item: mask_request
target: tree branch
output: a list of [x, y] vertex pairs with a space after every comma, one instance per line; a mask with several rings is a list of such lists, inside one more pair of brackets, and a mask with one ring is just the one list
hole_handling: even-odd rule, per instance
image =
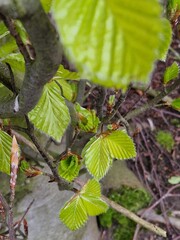
[[59, 177], [59, 175], [56, 167], [54, 163], [55, 162], [54, 158], [45, 151], [38, 141], [34, 133], [34, 127], [32, 123], [29, 120], [27, 116], [25, 116], [27, 125], [27, 130], [26, 132], [29, 136], [36, 147], [43, 158], [44, 160], [47, 164], [51, 170], [55, 179], [56, 180], [58, 184], [59, 190], [72, 190], [73, 188], [72, 183], [70, 183]]
[[5, 0], [0, 0], [0, 13], [7, 17], [20, 20], [24, 26], [26, 30], [29, 35], [30, 40], [35, 50], [36, 55], [35, 60], [30, 63], [27, 63], [23, 83], [19, 93], [17, 101], [18, 99], [18, 105], [15, 110], [15, 100], [14, 98], [9, 101], [5, 103], [0, 103], [0, 117], [3, 118], [19, 116], [22, 116], [32, 110], [37, 103], [42, 93], [43, 87], [53, 76], [57, 70], [62, 58], [62, 47], [59, 41], [59, 37], [54, 26], [50, 22], [48, 17], [45, 13], [39, 1], [37, 0], [23, 0], [15, 1]]
[[111, 200], [104, 196], [102, 196], [102, 199], [111, 207], [120, 213], [132, 220], [149, 230], [155, 233], [160, 236], [164, 237], [165, 239], [167, 236], [166, 231], [158, 227], [157, 226], [150, 223], [139, 217], [135, 214], [128, 210]]
[[126, 120], [127, 121], [135, 117], [144, 112], [153, 107], [159, 102], [167, 95], [178, 87], [180, 86], [180, 79], [176, 79], [175, 81], [174, 79], [174, 82], [166, 87], [164, 87], [163, 91], [150, 101], [142, 106], [130, 112], [129, 111], [125, 117], [124, 117]]
[[11, 35], [15, 38], [16, 43], [20, 51], [23, 56], [26, 63], [31, 62], [31, 59], [25, 45], [24, 44], [19, 34], [16, 29], [16, 27], [13, 20], [8, 17], [4, 16], [5, 15], [0, 14], [0, 16], [6, 26], [9, 30]]

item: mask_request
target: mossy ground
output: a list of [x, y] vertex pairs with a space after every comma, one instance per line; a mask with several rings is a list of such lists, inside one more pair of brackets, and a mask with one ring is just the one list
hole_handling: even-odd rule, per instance
[[[110, 208], [106, 213], [99, 216], [99, 220], [100, 224], [103, 228], [112, 228], [112, 239], [115, 240], [128, 240], [132, 239], [135, 230], [136, 224], [136, 223], [114, 210]], [[135, 189], [128, 187], [122, 187], [119, 191], [115, 191], [111, 190], [108, 195], [109, 198], [126, 208], [133, 212], [136, 212], [141, 209], [147, 206], [149, 203], [151, 199], [150, 195], [145, 190], [141, 189]]]

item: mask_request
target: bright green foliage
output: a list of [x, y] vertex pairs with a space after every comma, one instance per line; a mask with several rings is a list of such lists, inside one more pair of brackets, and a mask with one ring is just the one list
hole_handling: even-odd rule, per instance
[[168, 151], [170, 152], [173, 149], [174, 145], [174, 140], [172, 134], [169, 132], [160, 130], [160, 131], [157, 132], [156, 139], [158, 143]]
[[164, 74], [164, 82], [165, 84], [169, 82], [169, 81], [174, 79], [178, 77], [179, 71], [179, 66], [175, 61], [171, 66], [167, 67]]
[[153, 62], [158, 58], [162, 58], [166, 53], [171, 39], [171, 30], [169, 22], [161, 18], [161, 8], [157, 0], [146, 1], [142, 0], [137, 1], [125, 0], [80, 0], [76, 1], [56, 0], [54, 7], [54, 13], [61, 35], [63, 43], [66, 48], [67, 55], [75, 62], [82, 76], [92, 80], [96, 83], [101, 84], [107, 87], [127, 88], [127, 86], [131, 80], [137, 80], [146, 81], [152, 69]]
[[1, 45], [0, 50], [0, 61], [9, 54], [16, 50], [17, 50], [17, 46], [15, 41], [13, 37], [10, 34], [8, 30], [5, 26], [1, 20], [0, 25], [0, 47]]
[[106, 203], [100, 198], [101, 194], [100, 185], [96, 180], [92, 179], [87, 182], [82, 189], [71, 198], [60, 211], [60, 218], [63, 223], [70, 229], [72, 230], [76, 230], [82, 226], [87, 220], [89, 215], [90, 216], [95, 216], [107, 211], [108, 207]]
[[70, 120], [69, 111], [65, 103], [64, 99], [60, 94], [60, 90], [58, 86], [55, 82], [51, 82], [51, 83], [46, 84], [44, 88], [43, 93], [38, 103], [35, 107], [28, 115], [31, 121], [32, 121], [36, 128], [42, 131], [48, 135], [54, 138], [55, 140], [60, 141], [68, 125]]
[[172, 107], [177, 110], [180, 110], [180, 98], [177, 98], [173, 100], [171, 104]]
[[[112, 226], [113, 224], [113, 240], [129, 240], [133, 238], [134, 230], [135, 232], [136, 223], [119, 213], [111, 208], [109, 208], [107, 212], [99, 216], [100, 223], [102, 227], [108, 228]], [[136, 212], [144, 207], [146, 207], [150, 201], [150, 196], [148, 193], [141, 189], [135, 189], [127, 187], [123, 187], [118, 191], [111, 191], [108, 195], [109, 198], [131, 211]]]
[[82, 107], [77, 103], [75, 105], [76, 112], [77, 110], [78, 121], [78, 125], [80, 129], [81, 130], [87, 132], [97, 132], [97, 129], [99, 125], [100, 121], [98, 117], [96, 116], [96, 112], [93, 110], [88, 110]]
[[58, 77], [56, 76], [52, 79], [55, 80], [56, 83], [60, 86], [61, 90], [61, 95], [67, 99], [67, 100], [72, 101], [73, 96], [73, 92], [71, 86], [67, 81], [63, 79], [57, 80]]
[[179, 184], [180, 182], [180, 176], [172, 176], [169, 180], [168, 178], [168, 182], [171, 184]]
[[16, 86], [17, 88], [21, 85], [20, 81], [23, 79], [24, 73], [24, 61], [23, 57], [19, 52], [18, 48], [14, 39], [10, 34], [9, 32], [2, 22], [0, 22], [0, 62], [5, 63], [9, 63], [15, 77], [16, 82]]
[[71, 80], [80, 80], [80, 76], [78, 72], [74, 72], [70, 71], [67, 69], [65, 69], [63, 65], [60, 65], [60, 66], [55, 76], [57, 76], [60, 78], [58, 79]]
[[172, 20], [176, 13], [176, 12], [180, 10], [180, 0], [168, 0], [167, 3], [168, 1], [167, 8], [167, 14], [168, 18]]
[[40, 0], [41, 3], [43, 7], [45, 12], [49, 12], [51, 8], [52, 2], [54, 0]]
[[110, 95], [108, 100], [108, 104], [113, 107], [115, 104], [115, 95]]
[[20, 163], [20, 170], [23, 172], [30, 168], [30, 164], [25, 160], [22, 160]]
[[59, 162], [58, 171], [59, 175], [63, 178], [70, 182], [74, 180], [78, 175], [80, 168], [80, 164], [78, 156], [74, 154], [70, 154], [72, 155], [66, 155], [68, 156], [64, 158]]
[[23, 56], [19, 53], [11, 53], [9, 54], [5, 57], [3, 58], [2, 62], [4, 62], [9, 63], [12, 69], [18, 72], [23, 72], [23, 74], [25, 69], [24, 65], [24, 61]]
[[7, 133], [1, 130], [0, 131], [0, 172], [3, 172], [7, 174], [10, 174], [10, 157], [11, 153], [12, 139]]
[[118, 159], [123, 160], [135, 157], [136, 156], [136, 152], [134, 144], [132, 140], [124, 131], [117, 130], [115, 131], [109, 131], [91, 139], [86, 145], [83, 150], [82, 155], [85, 161], [85, 164], [88, 170], [95, 178], [99, 180], [100, 179], [106, 174], [113, 161], [113, 157]]
[[57, 81], [55, 82], [61, 86], [62, 95], [67, 99], [67, 100], [72, 101], [73, 97], [73, 91], [71, 85], [66, 81], [69, 80], [79, 80], [80, 78], [79, 74], [76, 72], [72, 72], [64, 68], [61, 64], [56, 74], [53, 78], [52, 81]]
[[8, 101], [11, 97], [12, 99], [13, 93], [11, 91], [2, 84], [0, 82], [0, 102]]

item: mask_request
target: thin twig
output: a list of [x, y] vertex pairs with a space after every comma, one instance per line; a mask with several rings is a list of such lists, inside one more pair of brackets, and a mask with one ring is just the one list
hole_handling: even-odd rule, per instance
[[127, 121], [135, 117], [144, 112], [153, 107], [159, 102], [167, 95], [178, 87], [180, 86], [180, 81], [179, 79], [175, 79], [173, 83], [169, 85], [165, 88], [164, 87], [163, 91], [159, 94], [153, 99], [147, 103], [140, 107], [127, 113], [127, 116], [126, 114], [125, 118]]
[[20, 220], [19, 220], [16, 228], [19, 229], [22, 222], [25, 217], [30, 209], [35, 200], [33, 199], [30, 203], [23, 215]]
[[[154, 209], [157, 205], [161, 203], [161, 201], [162, 201], [169, 196], [171, 192], [177, 188], [179, 188], [180, 186], [180, 184], [177, 185], [172, 187], [166, 192], [166, 193], [149, 207], [146, 209], [145, 209], [141, 215], [141, 217], [144, 217], [145, 215], [146, 214], [150, 211]], [[133, 240], [136, 240], [137, 238], [138, 233], [140, 228], [140, 225], [137, 225], [134, 235]]]
[[160, 228], [155, 225], [152, 224], [137, 216], [137, 215], [126, 209], [120, 205], [109, 199], [103, 195], [102, 198], [108, 205], [120, 213], [132, 220], [149, 230], [155, 233], [160, 236], [164, 237], [165, 239], [167, 236], [166, 231]]
[[31, 61], [31, 59], [25, 45], [22, 40], [18, 32], [17, 32], [15, 24], [13, 20], [8, 17], [5, 16], [1, 14], [1, 18], [3, 19], [4, 23], [10, 32], [10, 33], [15, 39], [17, 45], [20, 51], [23, 56], [26, 63], [32, 62]]
[[107, 91], [105, 88], [101, 87], [99, 87], [98, 90], [99, 91], [98, 95], [96, 109], [97, 107], [97, 115], [99, 118], [101, 120], [103, 116], [103, 107], [105, 102]]
[[59, 190], [72, 190], [72, 184], [67, 182], [61, 178], [60, 178], [57, 170], [55, 164], [54, 166], [55, 159], [50, 155], [46, 152], [40, 144], [34, 133], [34, 127], [32, 123], [29, 120], [28, 116], [25, 115], [26, 123], [27, 123], [28, 133], [29, 136], [38, 150], [41, 155], [47, 164], [50, 168], [52, 172], [55, 179], [57, 180], [58, 184]]

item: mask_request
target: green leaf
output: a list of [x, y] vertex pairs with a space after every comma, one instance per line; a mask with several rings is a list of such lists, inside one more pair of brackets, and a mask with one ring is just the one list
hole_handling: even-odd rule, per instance
[[113, 159], [110, 157], [107, 144], [102, 134], [100, 137], [95, 138], [93, 142], [90, 143], [92, 144], [86, 143], [91, 146], [87, 147], [86, 145], [84, 149], [83, 148], [82, 157], [84, 158], [86, 167], [90, 173], [91, 174], [97, 179], [99, 180], [100, 179], [106, 174], [110, 167]]
[[106, 142], [108, 147], [109, 153], [112, 158], [116, 158], [122, 160], [133, 158], [136, 156], [136, 151], [135, 146], [132, 139], [123, 131], [119, 130], [115, 130], [117, 131], [114, 131], [105, 138]]
[[40, 0], [41, 3], [44, 9], [44, 11], [48, 13], [50, 11], [52, 4], [52, 0]]
[[58, 79], [71, 80], [80, 80], [80, 76], [78, 72], [74, 72], [67, 69], [65, 69], [63, 65], [60, 65], [60, 66], [55, 76], [58, 77], [60, 78]]
[[23, 73], [24, 73], [25, 70], [24, 59], [22, 55], [23, 54], [17, 53], [11, 53], [9, 54], [1, 60], [3, 61], [1, 62], [8, 63], [9, 63], [12, 69], [12, 70], [17, 71]]
[[80, 78], [79, 74], [76, 72], [72, 72], [64, 68], [61, 64], [56, 74], [53, 78], [52, 81], [54, 81], [61, 86], [62, 95], [67, 99], [67, 100], [72, 101], [73, 97], [73, 91], [71, 86], [68, 82], [67, 80], [79, 80]]
[[168, 0], [167, 3], [167, 14], [169, 19], [173, 20], [174, 15], [175, 17], [176, 12], [180, 10], [180, 0]]
[[29, 39], [28, 34], [23, 25], [21, 22], [22, 21], [17, 20], [15, 21], [14, 21], [16, 28], [16, 29], [25, 45], [28, 44], [30, 44], [30, 40]]
[[180, 98], [177, 98], [173, 100], [171, 104], [171, 106], [175, 109], [180, 111]]
[[60, 95], [60, 91], [59, 88], [55, 82], [51, 82], [51, 83], [46, 84], [44, 88], [43, 93], [37, 105], [36, 106], [28, 115], [30, 119], [34, 124], [36, 128], [42, 131], [48, 135], [54, 138], [55, 140], [60, 141], [68, 125], [70, 120], [69, 111], [65, 103], [64, 98]]
[[72, 181], [78, 176], [80, 168], [80, 164], [79, 161], [78, 156], [74, 154], [75, 155], [71, 155], [66, 157], [60, 160], [62, 161], [59, 162], [58, 171], [59, 175], [63, 178], [66, 179], [66, 180], [71, 182]]
[[108, 207], [106, 203], [102, 200], [100, 198], [100, 184], [96, 181], [93, 179], [87, 182], [81, 190], [81, 191], [74, 195], [65, 205], [61, 210], [60, 213], [60, 218], [61, 220], [68, 228], [72, 230], [76, 230], [82, 226], [87, 220], [88, 219], [88, 215], [91, 216], [99, 215], [100, 214], [107, 211]]
[[63, 79], [57, 80], [55, 76], [54, 78], [52, 79], [56, 81], [55, 82], [59, 85], [60, 85], [60, 90], [61, 88], [62, 93], [61, 93], [67, 100], [72, 101], [73, 96], [73, 92], [71, 87], [69, 83], [65, 80]]
[[7, 88], [2, 84], [0, 82], [0, 102], [4, 102], [9, 100], [13, 97], [13, 93]]
[[0, 47], [1, 45], [0, 50], [0, 59], [5, 57], [9, 54], [18, 49], [16, 43], [14, 39], [10, 34], [8, 30], [2, 21], [1, 23], [0, 21]]
[[82, 157], [84, 158], [85, 164], [88, 170], [95, 178], [99, 180], [100, 179], [106, 174], [112, 164], [113, 158], [117, 158], [118, 159], [123, 160], [135, 157], [136, 156], [136, 152], [134, 144], [132, 140], [125, 132], [118, 130], [114, 131], [110, 131], [103, 133], [98, 137], [93, 138], [87, 143], [82, 152]]
[[166, 21], [162, 20], [160, 16], [162, 10], [157, 0], [146, 1], [142, 0], [132, 2], [131, 0], [87, 0], [85, 1], [81, 0], [77, 1], [55, 0], [54, 9], [55, 18], [58, 25], [66, 52], [70, 59], [75, 62], [77, 68], [80, 72], [82, 76], [91, 79], [96, 83], [109, 87], [127, 88], [127, 86], [131, 80], [137, 80], [146, 81], [152, 69], [153, 62], [158, 58], [163, 57], [170, 43], [171, 35], [171, 31], [170, 24]]
[[86, 210], [89, 216], [95, 216], [107, 211], [107, 204], [103, 201], [100, 199], [101, 193], [100, 185], [96, 180], [92, 179], [93, 180], [89, 180], [89, 182], [82, 188], [81, 192], [81, 196], [84, 204], [86, 208]]
[[75, 105], [76, 112], [77, 110], [78, 120], [78, 125], [81, 130], [87, 132], [97, 132], [97, 129], [99, 125], [100, 121], [98, 117], [96, 116], [96, 112], [93, 110], [88, 110], [82, 107], [77, 103]]
[[10, 158], [11, 152], [12, 138], [5, 132], [1, 130], [0, 131], [0, 171], [6, 173], [6, 174], [10, 174]]
[[180, 176], [172, 176], [169, 180], [168, 178], [168, 182], [171, 184], [179, 184], [180, 182]]
[[171, 66], [167, 67], [164, 74], [164, 82], [165, 84], [169, 82], [169, 81], [174, 79], [178, 77], [179, 73], [179, 64], [178, 66], [177, 62], [174, 62]]

